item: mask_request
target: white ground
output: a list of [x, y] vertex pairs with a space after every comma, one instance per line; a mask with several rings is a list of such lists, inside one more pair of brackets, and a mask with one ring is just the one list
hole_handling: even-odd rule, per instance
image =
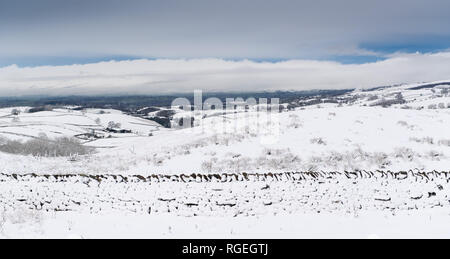
[[178, 217], [169, 215], [153, 216], [146, 216], [131, 214], [117, 214], [97, 215], [66, 212], [51, 215], [38, 222], [28, 220], [24, 223], [8, 223], [3, 226], [3, 238], [9, 238], [106, 238], [237, 238], [361, 238], [373, 239], [382, 238], [450, 238], [449, 211], [442, 209], [434, 209], [430, 211], [423, 211], [398, 215], [392, 215], [381, 213], [364, 214], [358, 217], [329, 214], [325, 215], [317, 214], [279, 215], [274, 216], [229, 218], [230, 217]]

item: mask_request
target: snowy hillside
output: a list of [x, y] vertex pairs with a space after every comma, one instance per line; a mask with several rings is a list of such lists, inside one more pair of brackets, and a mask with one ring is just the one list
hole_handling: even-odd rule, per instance
[[[405, 85], [367, 90], [356, 90], [346, 94], [329, 97], [314, 97], [282, 104], [282, 108], [268, 115], [255, 106], [225, 112], [214, 110], [198, 112], [184, 111], [174, 106], [174, 118], [195, 117], [193, 128], [165, 128], [153, 121], [129, 115], [117, 110], [83, 109], [67, 107], [30, 113], [31, 106], [0, 109], [0, 145], [6, 146], [16, 140], [20, 143], [35, 139], [53, 140], [59, 137], [75, 137], [91, 151], [85, 154], [66, 156], [35, 156], [0, 151], [0, 208], [6, 211], [4, 218], [6, 233], [17, 233], [11, 218], [16, 208], [23, 208], [30, 219], [56, 213], [53, 219], [60, 223], [62, 215], [83, 215], [114, 215], [121, 218], [126, 214], [156, 217], [164, 216], [189, 217], [266, 217], [276, 215], [309, 217], [318, 213], [368, 219], [369, 215], [406, 217], [412, 213], [421, 217], [421, 212], [439, 209], [444, 219], [449, 216], [450, 203], [449, 186], [450, 152], [450, 84], [445, 81], [426, 84]], [[205, 231], [204, 226], [190, 233]], [[246, 230], [253, 234], [257, 227], [250, 228]], [[293, 223], [286, 228], [297, 228], [297, 224]], [[164, 229], [154, 235], [168, 233]]]
[[[445, 170], [449, 168], [450, 136], [447, 131], [450, 124], [450, 96], [448, 92], [448, 85], [422, 89], [412, 90], [417, 85], [407, 85], [368, 91], [356, 91], [339, 97], [347, 103], [324, 103], [287, 110], [271, 115], [273, 128], [256, 127], [263, 117], [254, 107], [246, 111], [242, 110], [224, 114], [216, 111], [203, 111], [204, 115], [200, 119], [203, 126], [190, 129], [166, 129], [159, 126], [155, 122], [123, 114], [121, 111], [88, 109], [81, 111], [62, 109], [32, 113], [23, 112], [13, 117], [9, 108], [0, 110], [0, 136], [4, 138], [24, 140], [44, 134], [50, 138], [61, 136], [78, 136], [86, 146], [97, 148], [91, 156], [79, 157], [75, 161], [64, 158], [32, 157], [0, 153], [2, 161], [7, 161], [0, 169], [4, 173], [50, 173], [67, 174], [80, 172], [95, 174], [137, 174], [146, 175], [158, 173], [173, 174], [240, 172], [272, 172], [322, 170], [366, 170], [387, 169], [396, 171], [413, 169], [428, 170]], [[120, 129], [130, 130], [125, 133], [104, 132], [110, 122], [120, 123]], [[275, 138], [274, 144], [265, 141], [268, 134]], [[176, 116], [184, 116], [181, 110]], [[201, 124], [196, 116], [196, 125]], [[393, 104], [386, 108], [384, 103]], [[91, 133], [100, 137], [92, 138]], [[22, 169], [25, 160], [26, 170]], [[25, 111], [24, 107], [16, 108]]]

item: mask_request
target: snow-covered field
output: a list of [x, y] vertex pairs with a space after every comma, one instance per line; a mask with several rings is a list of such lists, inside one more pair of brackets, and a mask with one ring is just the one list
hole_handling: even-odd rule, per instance
[[[448, 223], [449, 211], [445, 209], [436, 208], [431, 210], [423, 210], [416, 212], [399, 213], [395, 215], [381, 212], [366, 213], [358, 217], [339, 215], [333, 213], [313, 214], [304, 213], [292, 215], [269, 215], [262, 217], [240, 217], [236, 218], [228, 217], [181, 217], [169, 215], [154, 216], [138, 215], [132, 213], [84, 214], [70, 212], [52, 213], [44, 217], [39, 214], [20, 216], [19, 220], [6, 223], [3, 227], [3, 238], [67, 238], [71, 239], [90, 238], [165, 238], [225, 238], [230, 239], [237, 238], [264, 239], [287, 238], [360, 238], [364, 239], [393, 238], [450, 238], [450, 228]], [[16, 214], [23, 215], [23, 210]]]
[[[0, 236], [9, 237], [119, 237], [333, 237], [396, 237], [403, 236], [448, 237], [450, 233], [450, 172], [450, 141], [450, 96], [445, 85], [418, 89], [416, 84], [364, 91], [355, 91], [341, 97], [353, 100], [345, 104], [325, 103], [267, 115], [253, 107], [231, 112], [204, 111], [202, 115], [179, 111], [176, 116], [194, 115], [197, 127], [185, 129], [166, 129], [151, 121], [127, 115], [115, 110], [88, 109], [81, 111], [63, 108], [33, 113], [24, 113], [28, 107], [14, 107], [22, 112], [18, 115], [11, 115], [13, 108], [0, 109], [0, 138], [25, 141], [46, 136], [50, 138], [88, 134], [101, 134], [102, 138], [83, 138], [83, 145], [95, 148], [95, 153], [73, 157], [38, 157], [0, 153]], [[112, 120], [130, 133], [112, 133], [103, 131]]]

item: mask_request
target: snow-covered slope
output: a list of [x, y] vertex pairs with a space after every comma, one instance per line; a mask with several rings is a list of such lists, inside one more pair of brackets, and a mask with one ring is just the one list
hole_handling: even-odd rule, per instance
[[[0, 135], [5, 138], [22, 139], [37, 137], [44, 132], [49, 138], [64, 135], [73, 136], [93, 131], [100, 132], [105, 129], [110, 121], [120, 123], [122, 128], [132, 130], [129, 134], [104, 133], [103, 138], [87, 140], [85, 145], [97, 147], [96, 153], [70, 161], [64, 158], [37, 158], [1, 153], [2, 166], [1, 171], [5, 173], [80, 173], [137, 174], [146, 175], [162, 173], [173, 174], [240, 172], [274, 172], [316, 170], [374, 170], [379, 169], [402, 170], [416, 169], [427, 170], [448, 170], [450, 163], [450, 136], [447, 129], [450, 125], [450, 96], [444, 91], [448, 86], [436, 86], [432, 88], [412, 90], [417, 84], [363, 91], [355, 91], [342, 97], [353, 101], [341, 104], [326, 103], [268, 115], [253, 109], [223, 114], [216, 111], [204, 111], [204, 116], [196, 116], [196, 124], [202, 124], [191, 129], [164, 129], [151, 121], [127, 115], [115, 110], [98, 110], [74, 111], [67, 108], [30, 114], [22, 113], [17, 116], [9, 116], [11, 108], [0, 110], [4, 115], [0, 120]], [[400, 103], [384, 108], [380, 101], [401, 99]], [[267, 125], [267, 117], [273, 121]], [[273, 141], [266, 141], [269, 136]]]
[[[44, 134], [51, 138], [62, 136], [74, 136], [78, 134], [88, 133], [94, 130], [101, 130], [105, 128], [111, 120], [120, 124], [128, 129], [132, 130], [135, 135], [146, 135], [150, 132], [157, 130], [160, 126], [154, 122], [126, 115], [119, 111], [113, 110], [104, 110], [90, 109], [81, 111], [70, 109], [57, 109], [50, 111], [45, 111], [33, 113], [25, 113], [31, 107], [18, 107], [10, 108], [0, 109], [0, 137], [24, 140], [31, 138], [39, 137], [40, 134]], [[11, 115], [13, 108], [21, 112], [18, 116]]]
[[[314, 97], [310, 105], [291, 103], [292, 108], [268, 114], [254, 107], [224, 113], [216, 111], [192, 112], [177, 111], [176, 117], [195, 116], [195, 127], [184, 129], [166, 129], [151, 121], [124, 114], [120, 111], [88, 109], [81, 111], [68, 108], [32, 113], [22, 112], [30, 107], [16, 107], [23, 113], [11, 115], [13, 108], [0, 109], [0, 136], [5, 139], [27, 140], [41, 137], [78, 136], [86, 146], [95, 147], [95, 153], [76, 157], [38, 157], [0, 153], [0, 237], [57, 236], [99, 237], [109, 233], [116, 235], [126, 233], [133, 237], [196, 237], [203, 236], [256, 237], [277, 235], [298, 237], [300, 230], [304, 237], [341, 236], [393, 236], [408, 233], [443, 237], [447, 235], [450, 206], [449, 186], [450, 176], [450, 98], [446, 81], [431, 84], [405, 85], [353, 92], [335, 97], [329, 103]], [[111, 121], [127, 131], [120, 133], [106, 131]], [[262, 222], [267, 222], [267, 232], [262, 233]], [[125, 224], [131, 215], [136, 222]]]

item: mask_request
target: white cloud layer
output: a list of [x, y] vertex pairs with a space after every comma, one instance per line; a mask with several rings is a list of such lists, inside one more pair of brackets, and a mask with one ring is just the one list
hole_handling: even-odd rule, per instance
[[347, 65], [334, 62], [321, 61], [293, 60], [273, 63], [267, 62], [255, 62], [246, 60], [238, 61], [229, 61], [218, 59], [203, 59], [175, 60], [165, 59], [151, 60], [115, 61], [81, 65], [59, 66], [25, 67], [12, 66], [0, 68], [0, 96], [46, 95], [100, 95], [123, 94], [158, 94], [184, 92], [190, 92], [197, 88], [206, 91], [252, 91], [275, 90], [345, 89], [350, 88], [365, 88], [393, 84], [443, 80], [450, 79], [450, 52], [443, 52], [434, 54], [398, 54], [384, 61], [364, 64], [351, 64]]

